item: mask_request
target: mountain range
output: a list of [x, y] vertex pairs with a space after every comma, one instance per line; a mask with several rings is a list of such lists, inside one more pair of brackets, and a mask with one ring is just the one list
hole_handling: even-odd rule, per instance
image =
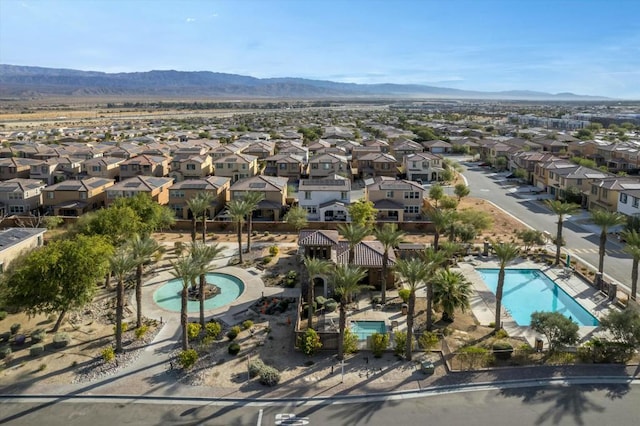
[[555, 94], [525, 90], [492, 92], [474, 91], [414, 84], [358, 84], [296, 78], [258, 78], [240, 75], [203, 71], [156, 70], [145, 72], [111, 73], [0, 64], [0, 97], [29, 98], [55, 96], [94, 97], [98, 96], [196, 98], [216, 97], [225, 98], [393, 98], [409, 99], [438, 98], [461, 99], [523, 100], [584, 101], [605, 100], [610, 98], [562, 93]]

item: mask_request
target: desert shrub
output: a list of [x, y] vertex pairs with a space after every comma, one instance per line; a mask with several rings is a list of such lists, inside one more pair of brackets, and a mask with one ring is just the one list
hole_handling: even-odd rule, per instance
[[578, 349], [577, 355], [583, 362], [606, 363], [626, 363], [633, 355], [634, 349], [627, 344], [622, 342], [613, 341], [597, 338], [593, 338]]
[[270, 234], [270, 232], [268, 231], [264, 231], [263, 235], [264, 237], [268, 237]]
[[266, 265], [268, 264], [272, 261], [273, 257], [271, 256], [266, 256], [261, 259], [261, 264]]
[[47, 364], [45, 363], [41, 363], [38, 368], [38, 371], [43, 371], [47, 368]]
[[215, 339], [211, 336], [209, 335], [205, 335], [201, 340], [201, 345], [206, 348], [206, 347], [210, 346], [214, 343]]
[[220, 323], [214, 321], [212, 322], [208, 322], [205, 326], [207, 336], [212, 336], [215, 340], [219, 336], [222, 330], [222, 327]]
[[463, 364], [467, 364], [468, 369], [483, 367], [491, 360], [488, 349], [480, 347], [474, 346], [463, 347], [458, 353], [458, 357]]
[[230, 329], [233, 331], [237, 334], [240, 334], [241, 330], [241, 327], [237, 325], [235, 326], [234, 326]]
[[426, 331], [419, 337], [418, 341], [421, 347], [426, 351], [428, 351], [435, 347], [439, 340], [439, 339], [436, 333]]
[[15, 323], [10, 326], [10, 331], [12, 335], [14, 335], [20, 330], [21, 326], [21, 324], [19, 323]]
[[198, 358], [198, 354], [195, 349], [190, 349], [182, 351], [178, 354], [178, 362], [181, 367], [186, 370], [192, 368], [195, 364]]
[[499, 329], [495, 334], [495, 338], [498, 339], [504, 339], [509, 337], [508, 333], [503, 329]]
[[10, 340], [11, 334], [10, 332], [2, 332], [4, 333], [0, 333], [0, 342], [7, 342]]
[[266, 367], [264, 363], [259, 359], [255, 359], [255, 360], [250, 361], [248, 367], [248, 372], [250, 377], [253, 378], [259, 375], [262, 370], [262, 369]]
[[229, 340], [233, 340], [237, 337], [241, 330], [242, 329], [238, 326], [233, 326], [227, 333], [227, 337]]
[[492, 347], [492, 351], [495, 358], [501, 360], [506, 360], [510, 359], [513, 353], [514, 349], [512, 345], [508, 341], [504, 340], [498, 340], [493, 343]]
[[246, 330], [252, 328], [254, 324], [252, 320], [246, 320], [242, 322], [242, 328]]
[[278, 370], [274, 368], [269, 366], [265, 366], [259, 373], [259, 379], [262, 384], [269, 386], [274, 386], [279, 383], [280, 379], [280, 374]]
[[102, 357], [105, 363], [107, 363], [111, 362], [115, 360], [116, 356], [114, 348], [110, 346], [110, 347], [105, 348], [102, 352]]
[[39, 343], [31, 346], [29, 349], [30, 356], [34, 357], [40, 355], [44, 352], [44, 345], [40, 343]]
[[189, 323], [187, 326], [188, 331], [187, 335], [189, 340], [193, 340], [197, 338], [199, 336], [201, 329], [201, 325], [198, 323]]
[[[124, 322], [122, 324], [122, 333], [124, 333], [128, 331], [128, 323]], [[114, 326], [113, 328], [113, 332], [116, 333], [116, 330], [117, 326]]]
[[235, 343], [231, 343], [228, 348], [228, 352], [229, 354], [234, 356], [238, 354], [239, 353], [241, 348], [240, 344], [233, 342]]
[[317, 306], [324, 306], [324, 305], [327, 301], [327, 299], [323, 296], [317, 296], [315, 299]]
[[5, 346], [0, 348], [0, 359], [4, 359], [9, 356], [11, 355], [12, 351], [10, 347], [9, 346]]
[[146, 325], [141, 325], [140, 327], [135, 330], [135, 335], [137, 339], [140, 339], [144, 337], [144, 336], [148, 331], [149, 327]]
[[406, 347], [407, 333], [404, 331], [398, 331], [394, 333], [394, 344], [395, 342], [394, 350], [395, 354], [400, 356], [404, 354], [405, 352]]
[[276, 245], [274, 245], [269, 247], [269, 253], [271, 257], [274, 257], [278, 255], [280, 250], [279, 251], [279, 247]]
[[66, 333], [61, 332], [54, 334], [53, 341], [53, 346], [56, 348], [63, 348], [67, 346], [68, 346], [71, 341], [71, 337]]
[[398, 294], [404, 303], [408, 303], [410, 295], [410, 290], [408, 289], [403, 289], [405, 288], [398, 290]]
[[348, 354], [352, 354], [358, 352], [358, 337], [348, 329], [345, 329], [344, 334], [343, 344], [344, 352]]
[[286, 277], [289, 279], [294, 279], [294, 280], [298, 278], [298, 275], [296, 271], [295, 270], [291, 270], [287, 272]]
[[371, 337], [372, 349], [375, 358], [380, 358], [389, 345], [389, 333], [374, 333]]
[[325, 312], [333, 312], [337, 309], [338, 305], [338, 302], [333, 299], [329, 299], [325, 302], [324, 306]]
[[5, 320], [8, 315], [7, 311], [1, 310], [0, 311], [0, 320]]
[[319, 335], [317, 333], [314, 329], [308, 328], [301, 337], [300, 348], [305, 355], [310, 356], [314, 355], [322, 346]]
[[39, 328], [32, 331], [30, 337], [32, 342], [37, 343], [43, 342], [46, 337], [46, 331], [43, 329]]

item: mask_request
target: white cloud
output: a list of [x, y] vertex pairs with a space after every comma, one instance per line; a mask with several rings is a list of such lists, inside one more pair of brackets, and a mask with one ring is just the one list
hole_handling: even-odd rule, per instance
[[189, 18], [191, 17], [187, 18], [186, 17], [186, 22], [189, 23], [195, 22], [197, 20], [194, 18]]

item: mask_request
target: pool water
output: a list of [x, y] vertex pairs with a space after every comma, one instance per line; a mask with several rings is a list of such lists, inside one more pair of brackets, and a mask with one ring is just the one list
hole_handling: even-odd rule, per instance
[[[234, 301], [241, 295], [244, 290], [244, 283], [239, 279], [230, 275], [218, 273], [206, 273], [207, 283], [216, 285], [221, 289], [220, 293], [213, 297], [205, 300], [204, 305], [205, 310], [210, 310], [224, 306]], [[181, 312], [181, 300], [182, 280], [178, 279], [172, 279], [156, 291], [153, 296], [156, 303], [161, 307], [167, 310], [177, 312]], [[199, 300], [189, 300], [187, 306], [188, 312], [199, 312]]]
[[[536, 269], [506, 269], [503, 293], [502, 304], [519, 326], [529, 326], [531, 319], [531, 314], [536, 311], [551, 312], [559, 312], [581, 326], [599, 326], [598, 320], [541, 271]], [[491, 291], [495, 294], [497, 287], [499, 269], [477, 269], [483, 280]]]
[[364, 341], [368, 339], [367, 338], [375, 333], [381, 333], [383, 334], [387, 332], [387, 328], [384, 321], [352, 321], [350, 329], [352, 333], [356, 335], [360, 341]]

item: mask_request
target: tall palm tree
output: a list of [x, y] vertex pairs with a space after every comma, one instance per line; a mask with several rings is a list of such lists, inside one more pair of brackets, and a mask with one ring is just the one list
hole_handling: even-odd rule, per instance
[[110, 258], [110, 268], [117, 281], [116, 294], [116, 352], [120, 354], [123, 350], [122, 341], [123, 328], [122, 330], [122, 324], [124, 313], [124, 301], [125, 295], [124, 282], [127, 276], [133, 269], [136, 265], [135, 259], [129, 251], [121, 248]]
[[412, 359], [413, 328], [415, 310], [416, 292], [418, 286], [425, 283], [429, 274], [428, 266], [420, 259], [414, 258], [409, 260], [403, 259], [398, 260], [394, 268], [395, 273], [403, 283], [410, 291], [409, 295], [407, 317], [406, 323], [407, 327], [407, 336], [405, 352], [405, 357], [408, 361]]
[[188, 336], [188, 288], [190, 283], [194, 282], [200, 271], [200, 267], [191, 255], [188, 256], [181, 256], [175, 261], [171, 262], [173, 268], [172, 275], [182, 281], [181, 302], [181, 327], [182, 329], [181, 344], [183, 351], [189, 349]]
[[633, 260], [631, 274], [631, 292], [630, 297], [632, 300], [636, 300], [636, 296], [638, 280], [638, 268], [640, 260], [640, 234], [635, 230], [627, 230], [623, 232], [623, 236], [626, 242], [626, 245], [623, 250], [632, 256]]
[[230, 201], [227, 205], [227, 213], [236, 224], [239, 254], [239, 261], [242, 265], [243, 262], [242, 243], [242, 227], [249, 212], [250, 206], [243, 200], [235, 199]]
[[434, 209], [427, 213], [432, 224], [434, 228], [434, 239], [433, 246], [436, 251], [439, 250], [439, 241], [440, 235], [444, 233], [451, 225], [453, 223], [454, 219], [455, 212], [450, 210]]
[[428, 275], [425, 280], [427, 293], [426, 310], [426, 330], [431, 332], [433, 325], [433, 284], [432, 279], [436, 271], [447, 263], [449, 259], [448, 253], [444, 250], [437, 251], [431, 247], [424, 250], [422, 254], [422, 260], [427, 270]]
[[210, 263], [223, 252], [224, 248], [219, 246], [218, 244], [210, 245], [196, 242], [191, 244], [190, 255], [198, 266], [199, 282], [199, 303], [200, 323], [203, 328], [205, 326], [204, 305], [205, 297], [206, 274], [217, 268]]
[[135, 291], [137, 314], [136, 328], [142, 326], [142, 281], [144, 264], [154, 259], [158, 260], [162, 253], [162, 246], [155, 240], [149, 236], [141, 237], [136, 233], [128, 243], [128, 247], [133, 257], [136, 264], [136, 284]]
[[215, 199], [215, 196], [210, 192], [201, 192], [199, 195], [203, 204], [205, 206], [201, 213], [202, 217], [202, 242], [206, 244], [207, 226], [207, 217], [212, 203]]
[[519, 249], [517, 245], [513, 243], [501, 243], [493, 246], [494, 251], [499, 261], [500, 267], [498, 278], [496, 293], [496, 305], [494, 329], [497, 333], [501, 328], [501, 309], [503, 292], [505, 277], [505, 269], [508, 264], [518, 257], [519, 253]]
[[355, 248], [358, 244], [364, 240], [364, 238], [370, 234], [370, 228], [359, 224], [347, 223], [349, 224], [344, 224], [338, 225], [337, 229], [341, 236], [347, 240], [349, 247], [349, 256], [348, 263], [353, 264], [355, 260]]
[[304, 259], [304, 263], [307, 271], [308, 279], [307, 299], [308, 309], [308, 329], [312, 328], [313, 324], [313, 311], [314, 289], [314, 278], [319, 275], [327, 275], [333, 266], [330, 262], [320, 258], [316, 258], [305, 256]]
[[195, 196], [188, 200], [187, 200], [186, 204], [191, 213], [192, 217], [192, 225], [191, 236], [192, 242], [196, 240], [197, 230], [197, 224], [198, 218], [204, 213], [206, 216], [206, 211], [211, 201], [200, 195], [207, 193], [201, 192]]
[[547, 200], [546, 203], [548, 207], [552, 210], [552, 212], [558, 216], [556, 239], [556, 246], [555, 265], [560, 265], [560, 258], [563, 236], [562, 238], [563, 223], [566, 215], [574, 214], [580, 207], [579, 204], [563, 202], [559, 200]]
[[369, 287], [360, 283], [366, 276], [366, 271], [362, 268], [348, 264], [337, 266], [334, 270], [332, 279], [334, 288], [334, 293], [340, 297], [340, 311], [339, 330], [338, 353], [338, 359], [341, 360], [344, 358], [344, 333], [346, 326], [346, 306], [354, 295]]
[[251, 245], [252, 223], [252, 216], [254, 211], [257, 210], [259, 204], [264, 198], [263, 193], [252, 191], [244, 194], [243, 201], [248, 204], [249, 211], [247, 215], [247, 253], [251, 252]]
[[593, 223], [601, 228], [599, 243], [599, 257], [598, 272], [602, 273], [604, 270], [604, 261], [607, 238], [607, 233], [609, 229], [617, 225], [621, 225], [626, 223], [626, 219], [624, 215], [616, 212], [611, 212], [603, 210], [596, 210], [591, 212]]
[[461, 272], [457, 271], [452, 271], [445, 269], [440, 269], [435, 275], [433, 280], [434, 290], [434, 303], [443, 309], [443, 314], [442, 319], [445, 321], [452, 321], [454, 318], [454, 313], [457, 308], [464, 312], [470, 308], [470, 297], [472, 293], [471, 283], [467, 280]]
[[389, 251], [394, 249], [403, 239], [405, 235], [402, 231], [400, 231], [395, 223], [386, 223], [380, 228], [375, 228], [374, 233], [377, 239], [383, 245], [384, 249], [382, 262], [381, 281], [381, 295], [382, 299], [381, 303], [384, 305], [386, 302], [386, 293], [388, 273]]

